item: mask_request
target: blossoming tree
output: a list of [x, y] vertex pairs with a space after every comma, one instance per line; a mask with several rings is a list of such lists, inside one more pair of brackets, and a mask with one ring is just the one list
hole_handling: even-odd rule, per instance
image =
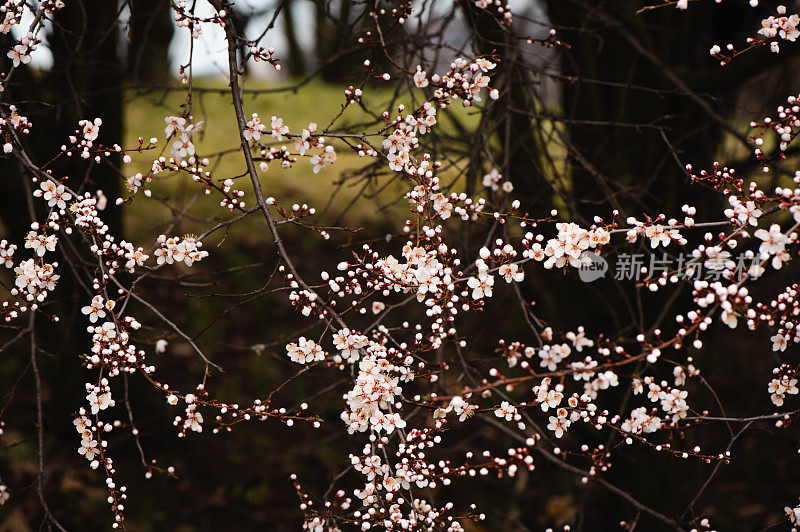
[[[765, 448], [797, 454], [799, 305], [797, 280], [800, 171], [792, 167], [800, 116], [798, 97], [790, 95], [768, 115], [736, 126], [672, 73], [670, 94], [690, 98], [745, 153], [742, 172], [725, 163], [686, 160], [667, 124], [593, 124], [603, 127], [655, 128], [663, 139], [663, 162], [683, 178], [684, 196], [706, 195], [699, 205], [636, 195], [594, 166], [570, 140], [569, 120], [525, 72], [559, 77], [546, 66], [573, 46], [548, 24], [528, 35], [533, 15], [516, 13], [500, 0], [440, 6], [433, 2], [353, 3], [352, 28], [364, 63], [344, 86], [338, 111], [298, 125], [279, 107], [260, 117], [242, 85], [244, 66], [280, 70], [281, 51], [268, 46], [282, 2], [255, 38], [237, 31], [227, 0], [174, 1], [170, 6], [180, 34], [193, 43], [206, 31], [223, 31], [226, 45], [216, 59], [226, 67], [226, 99], [236, 131], [217, 152], [206, 152], [201, 137], [219, 124], [204, 122], [195, 100], [205, 89], [193, 80], [194, 47], [179, 69], [184, 104], [165, 114], [160, 131], [138, 131], [134, 146], [103, 139], [104, 117], [83, 116], [57, 152], [42, 159], [27, 141], [32, 130], [49, 126], [26, 118], [31, 103], [15, 84], [64, 1], [4, 2], [2, 32], [14, 35], [0, 95], [0, 124], [4, 157], [18, 167], [30, 228], [20, 241], [2, 240], [4, 356], [25, 360], [0, 410], [7, 436], [31, 429], [16, 425], [27, 414], [37, 450], [32, 485], [45, 526], [65, 530], [64, 517], [47, 484], [48, 458], [54, 442], [44, 425], [73, 425], [71, 440], [59, 441], [106, 492], [111, 527], [127, 528], [130, 468], [114, 455], [115, 440], [134, 442], [141, 477], [173, 477], [188, 473], [159, 459], [160, 440], [140, 431], [138, 401], [152, 400], [174, 420], [169, 430], [188, 441], [208, 435], [234, 440], [244, 424], [289, 427], [315, 442], [315, 432], [337, 439], [347, 458], [320, 484], [291, 473], [286, 488], [299, 496], [297, 518], [305, 529], [463, 530], [479, 526], [527, 529], [525, 516], [506, 521], [478, 503], [501, 494], [559, 488], [552, 478], [588, 498], [593, 488], [621, 503], [610, 513], [622, 529], [712, 530], [717, 514], [703, 504], [719, 473], [762, 450], [734, 445], [746, 433], [761, 429]], [[223, 386], [234, 357], [231, 339], [209, 340], [192, 313], [207, 303], [216, 321], [235, 315], [261, 296], [293, 314], [289, 328], [262, 325], [246, 356], [274, 351], [272, 389], [234, 401]], [[281, 173], [301, 167], [328, 179], [400, 190], [384, 228], [342, 226], [306, 201], [291, 205], [271, 190]], [[785, 53], [800, 34], [800, 19], [786, 7], [750, 1], [751, 9], [771, 11], [743, 42], [713, 44], [708, 53], [720, 75], [750, 53]], [[268, 252], [254, 265], [268, 277], [233, 295], [216, 290], [215, 278], [233, 274], [216, 263], [240, 226]], [[81, 368], [83, 381], [68, 418], [53, 420], [49, 364]], [[748, 348], [724, 343], [749, 375], [748, 402], [717, 393], [731, 370], [709, 346], [731, 336], [752, 339]], [[105, 220], [107, 208], [154, 216], [161, 204], [169, 206], [157, 235], [128, 235]], [[647, 495], [633, 474], [632, 459], [667, 493], [670, 476], [661, 466], [693, 473], [676, 506]], [[772, 493], [765, 515], [778, 515], [783, 526], [800, 526], [799, 492]], [[108, 198], [91, 178], [91, 168], [110, 164], [119, 157], [126, 194]], [[643, 4], [637, 16], [668, 10], [675, 21], [706, 0]], [[46, 341], [74, 330], [82, 349], [44, 358]], [[10, 506], [26, 491], [1, 470], [0, 503]], [[191, 385], [170, 366], [171, 350], [180, 345], [190, 360]], [[184, 205], [160, 192], [162, 183], [181, 183], [195, 195]], [[578, 171], [588, 173], [603, 197], [586, 208]], [[535, 153], [534, 182], [513, 159], [521, 148]], [[547, 522], [547, 526], [581, 527], [581, 510]], [[445, 27], [457, 17], [469, 38], [446, 40]], [[222, 154], [236, 159], [240, 173], [222, 173], [216, 164]], [[14, 415], [16, 395], [32, 396], [32, 408]], [[300, 240], [318, 242], [325, 256], [310, 251]], [[221, 310], [216, 301], [232, 297], [238, 302]], [[195, 234], [178, 234], [177, 226], [193, 225]], [[796, 471], [797, 457], [779, 458]], [[522, 144], [511, 131], [528, 131]], [[525, 114], [503, 114], [525, 105]], [[129, 171], [137, 161], [146, 171]]]

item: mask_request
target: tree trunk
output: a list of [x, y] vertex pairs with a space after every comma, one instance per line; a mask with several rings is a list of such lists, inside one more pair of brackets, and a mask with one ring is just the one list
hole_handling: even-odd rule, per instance
[[161, 85], [168, 84], [173, 75], [170, 64], [168, 53], [174, 30], [169, 3], [167, 0], [131, 0], [130, 8], [131, 10], [129, 36], [128, 63], [128, 71], [132, 81], [138, 84], [156, 84]]
[[[54, 60], [45, 89], [49, 94], [46, 99], [54, 104], [52, 140], [44, 146], [52, 153], [59, 150], [53, 149], [53, 143], [60, 143], [77, 128], [79, 119], [91, 120], [102, 116], [103, 122], [97, 142], [109, 147], [122, 142], [122, 83], [125, 73], [118, 53], [117, 4], [106, 0], [80, 0], [69, 3], [56, 13], [54, 28], [49, 37]], [[89, 159], [88, 166], [76, 164], [74, 159], [57, 167], [59, 173], [70, 176], [74, 182], [86, 175], [93, 188], [101, 189], [111, 198], [119, 196], [121, 158], [112, 151], [110, 157], [104, 157], [98, 165]], [[112, 199], [102, 215], [115, 234], [120, 234], [121, 222], [119, 211]]]

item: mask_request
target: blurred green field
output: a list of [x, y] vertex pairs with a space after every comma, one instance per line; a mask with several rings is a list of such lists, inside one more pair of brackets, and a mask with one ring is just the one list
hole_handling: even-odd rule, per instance
[[[305, 203], [317, 209], [319, 222], [359, 227], [397, 218], [390, 213], [407, 209], [407, 203], [401, 199], [409, 185], [388, 174], [370, 179], [353, 174], [371, 161], [357, 157], [343, 142], [327, 139], [336, 148], [338, 159], [315, 175], [307, 158], [314, 154], [310, 151], [291, 168], [285, 170], [273, 162], [267, 172], [260, 175], [265, 195], [275, 197], [281, 206], [289, 209], [293, 203]], [[253, 205], [252, 190], [239, 147], [239, 134], [226, 81], [221, 79], [195, 80], [192, 96], [192, 113], [195, 123], [202, 121], [204, 126], [194, 139], [198, 154], [211, 160], [212, 171], [218, 181], [233, 177], [237, 188], [245, 191], [248, 204]], [[208, 226], [208, 222], [226, 217], [226, 211], [218, 206], [218, 198], [201, 196], [202, 188], [185, 174], [162, 173], [150, 184], [154, 198], [140, 197], [125, 209], [126, 225], [133, 236], [145, 230], [148, 234], [158, 227], [148, 225], [148, 220], [168, 220], [174, 212], [166, 204], [186, 213], [174, 230], [174, 234], [194, 232]], [[288, 82], [245, 81], [245, 89], [270, 90], [274, 92], [244, 93], [245, 114], [257, 113], [268, 126], [272, 115], [281, 116], [294, 134], [316, 120], [320, 131], [340, 112], [344, 97], [341, 87], [314, 81], [297, 91], [273, 91], [278, 88], [287, 86]], [[157, 150], [132, 155], [132, 160], [123, 170], [126, 176], [139, 172], [146, 174], [164, 146], [164, 118], [171, 115], [180, 116], [186, 101], [187, 90], [151, 90], [145, 93], [129, 88], [125, 100], [125, 147], [137, 146], [139, 137], [160, 139]], [[350, 128], [350, 132], [376, 129], [375, 116], [356, 106], [350, 106], [336, 122], [335, 128]], [[391, 96], [387, 91], [365, 90], [364, 101], [369, 108], [383, 109]], [[269, 145], [288, 145], [293, 152], [293, 142], [277, 143], [266, 134], [261, 141]], [[247, 223], [233, 229], [247, 240]]]

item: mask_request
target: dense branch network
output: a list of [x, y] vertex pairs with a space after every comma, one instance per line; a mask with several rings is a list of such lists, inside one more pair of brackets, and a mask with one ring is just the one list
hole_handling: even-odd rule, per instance
[[[191, 56], [180, 70], [187, 94], [181, 113], [166, 115], [164, 133], [131, 147], [100, 143], [103, 119], [85, 116], [52, 159], [38, 161], [25, 138], [36, 125], [20, 114], [25, 106], [4, 92], [0, 122], [4, 155], [23, 169], [31, 228], [23, 242], [0, 241], [0, 253], [10, 280], [0, 314], [16, 333], [1, 351], [27, 339], [35, 385], [38, 462], [36, 488], [48, 524], [64, 530], [45, 497], [43, 398], [38, 339], [63, 321], [53, 300], [62, 277], [74, 278], [90, 345], [84, 355], [69, 353], [71, 363], [85, 367], [85, 404], [74, 404], [78, 453], [105, 475], [114, 528], [125, 528], [126, 491], [108, 446], [109, 434], [126, 430], [134, 440], [146, 475], [176, 473], [145, 455], [149, 444], [137, 428], [128, 381], [143, 380], [174, 415], [176, 434], [187, 438], [211, 425], [214, 433], [228, 433], [245, 420], [300, 425], [346, 433], [353, 450], [325, 493], [313, 493], [293, 475], [306, 529], [464, 530], [465, 521], [486, 519], [483, 508], [447, 499], [455, 489], [471, 490], [476, 477], [514, 478], [542, 461], [604, 490], [672, 530], [713, 528], [700, 503], [718, 471], [732, 460], [735, 442], [751, 427], [772, 425], [780, 439], [797, 419], [798, 363], [779, 356], [800, 341], [798, 284], [789, 282], [774, 296], [758, 299], [754, 286], [794, 265], [800, 245], [800, 170], [770, 189], [719, 163], [699, 172], [672, 147], [669, 151], [693, 185], [716, 191], [728, 205], [715, 213], [684, 204], [680, 213], [654, 212], [620, 199], [623, 187], [598, 171], [570, 140], [563, 125], [570, 122], [531, 85], [527, 120], [536, 121], [546, 202], [515, 195], [524, 185], [511, 177], [509, 120], [503, 113], [516, 106], [515, 69], [545, 70], [533, 55], [569, 47], [545, 23], [543, 36], [519, 35], [506, 2], [478, 0], [442, 13], [432, 3], [355, 3], [359, 46], [377, 53], [359, 64], [360, 81], [345, 88], [339, 112], [296, 130], [277, 114], [266, 121], [250, 110], [242, 80], [247, 62], [278, 69], [281, 53], [264, 44], [284, 2], [278, 3], [269, 25], [253, 40], [237, 31], [227, 0], [208, 0], [214, 14], [197, 16], [197, 2], [176, 1], [171, 6], [178, 28], [194, 40], [210, 27], [224, 29], [228, 87], [239, 138], [218, 152], [202, 154], [197, 140], [209, 126], [192, 115], [193, 99], [212, 89], [194, 86]], [[263, 230], [258, 241], [274, 249], [275, 269], [264, 286], [240, 295], [243, 303], [270, 293], [295, 311], [298, 334], [269, 338], [292, 370], [272, 391], [243, 405], [214, 397], [209, 383], [225, 377], [225, 364], [144, 287], [153, 284], [188, 286], [189, 273], [214, 260], [230, 231], [245, 223]], [[323, 225], [316, 208], [304, 203], [287, 206], [270, 193], [274, 173], [310, 164], [313, 174], [333, 173], [343, 160], [356, 161], [352, 181], [399, 186], [404, 213], [387, 237], [359, 240], [354, 228]], [[741, 417], [726, 411], [710, 383], [714, 368], [704, 367], [705, 338], [716, 327], [768, 331], [777, 362], [758, 392], [770, 398], [772, 410]], [[631, 281], [636, 299], [625, 299], [632, 320], [613, 331], [599, 332], [580, 322], [561, 329], [525, 287], [531, 279], [583, 279], [615, 256], [629, 266], [614, 282]], [[679, 515], [670, 515], [606, 478], [618, 454], [628, 447], [714, 465]], [[171, 206], [170, 230], [139, 246], [115, 234], [103, 218], [109, 204], [124, 209], [159, 201], [158, 180], [187, 181], [215, 210], [197, 235], [171, 235], [192, 207]], [[676, 94], [687, 94], [749, 150], [765, 174], [782, 171], [800, 124], [800, 104], [794, 95], [771, 116], [751, 122], [749, 136], [737, 130], [675, 76]], [[52, 169], [63, 160], [101, 165], [112, 156], [147, 162], [148, 171], [125, 175], [129, 196], [111, 199], [77, 175], [60, 175]], [[726, 65], [753, 48], [765, 46], [775, 52], [798, 36], [798, 17], [779, 7], [741, 51], [715, 46], [709, 52]], [[47, 23], [64, 3], [48, 0], [35, 7], [30, 25], [7, 53], [13, 65], [1, 80], [9, 88], [16, 69], [29, 63]], [[195, 388], [181, 389], [158, 371], [168, 338], [187, 344], [202, 366]], [[319, 404], [338, 400], [339, 420], [322, 419], [313, 401], [285, 405], [284, 389], [321, 371], [334, 371], [340, 378], [318, 394]], [[582, 215], [561, 149], [589, 173], [605, 196], [603, 215]], [[335, 270], [321, 271], [286, 235], [290, 229], [326, 242], [344, 235], [351, 243], [338, 248]], [[437, 39], [445, 19], [462, 9], [473, 19], [476, 46], [457, 49]], [[492, 330], [490, 341], [474, 333], [476, 320], [520, 322], [513, 338]], [[458, 441], [471, 426], [493, 431], [498, 440], [464, 452]], [[4, 34], [19, 25], [29, 4], [9, 0], [4, 6]], [[669, 299], [661, 316], [648, 323], [640, 309], [647, 293]], [[694, 446], [689, 435], [702, 428], [722, 431], [726, 445]], [[214, 161], [223, 156], [241, 157], [242, 174], [220, 175]], [[784, 510], [792, 525], [800, 524], [800, 505]], [[149, 341], [150, 323], [166, 332], [157, 342]], [[370, 101], [371, 93], [390, 94], [386, 106]], [[369, 118], [354, 124], [346, 119], [356, 111]], [[692, 7], [682, 0], [652, 7]], [[359, 486], [353, 490], [337, 487], [346, 478]], [[8, 487], [1, 485], [0, 503], [9, 499]], [[303, 90], [306, 80], [285, 90]]]

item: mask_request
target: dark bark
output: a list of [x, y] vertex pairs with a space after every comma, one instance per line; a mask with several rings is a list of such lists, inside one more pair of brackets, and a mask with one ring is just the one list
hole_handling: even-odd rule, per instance
[[167, 84], [172, 76], [168, 52], [174, 31], [169, 2], [165, 0], [131, 0], [130, 6], [131, 10], [129, 33], [128, 69], [132, 82], [140, 84]]
[[249, 62], [245, 62], [244, 59], [249, 52], [250, 48], [244, 41], [246, 35], [245, 31], [249, 23], [253, 13], [234, 8], [231, 11], [231, 19], [235, 32], [241, 39], [237, 48], [237, 59], [240, 65], [244, 65], [243, 68], [247, 70]]
[[308, 69], [306, 62], [305, 53], [297, 38], [297, 21], [295, 20], [294, 5], [294, 0], [286, 0], [283, 9], [282, 14], [284, 19], [283, 24], [284, 34], [287, 42], [288, 54], [287, 60], [288, 72], [292, 75], [300, 77], [306, 75]]
[[598, 176], [587, 168], [587, 162], [600, 174], [632, 194], [639, 210], [657, 196], [662, 209], [679, 208], [686, 196], [686, 176], [670, 152], [673, 146], [682, 163], [691, 163], [698, 168], [708, 167], [714, 159], [725, 132], [724, 122], [731, 118], [729, 100], [733, 100], [752, 76], [772, 66], [778, 61], [764, 61], [763, 50], [754, 51], [749, 58], [730, 69], [723, 68], [707, 52], [714, 43], [741, 42], [759, 26], [760, 12], [749, 7], [698, 3], [685, 12], [666, 8], [635, 14], [641, 3], [634, 1], [610, 2], [595, 0], [546, 0], [547, 12], [562, 41], [569, 42], [571, 49], [561, 51], [562, 72], [572, 80], [561, 85], [563, 115], [569, 120], [565, 126], [571, 146], [570, 167], [577, 196], [583, 198], [583, 215], [601, 214], [594, 205], [608, 200], [608, 191], [597, 188]]
[[[53, 66], [47, 78], [44, 90], [47, 100], [55, 106], [53, 128], [50, 133], [52, 140], [44, 146], [53, 154], [53, 142], [60, 143], [76, 129], [79, 120], [101, 117], [103, 121], [98, 142], [109, 147], [122, 141], [122, 88], [125, 72], [118, 51], [117, 3], [104, 0], [81, 0], [69, 3], [56, 13], [54, 28], [48, 38], [53, 54]], [[119, 196], [121, 159], [114, 152], [97, 164], [92, 161], [82, 164], [72, 159], [63, 164], [56, 163], [57, 173], [68, 176], [76, 183], [86, 176], [90, 189], [101, 189], [111, 198]], [[109, 203], [102, 217], [115, 233], [121, 229], [120, 214], [112, 199]]]

